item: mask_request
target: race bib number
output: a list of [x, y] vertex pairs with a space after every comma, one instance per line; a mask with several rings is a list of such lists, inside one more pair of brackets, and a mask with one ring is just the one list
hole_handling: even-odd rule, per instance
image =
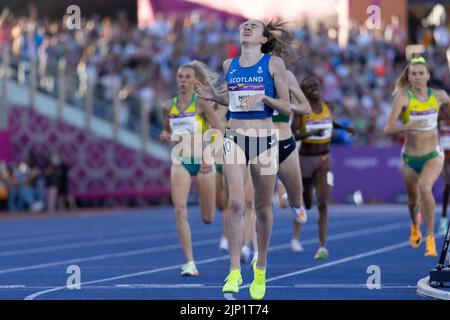
[[254, 84], [247, 83], [243, 84], [232, 84], [228, 85], [228, 88], [230, 97], [229, 112], [245, 112], [260, 111], [264, 111], [264, 102], [260, 101], [251, 109], [245, 109], [242, 104], [245, 99], [252, 96], [260, 94], [265, 94], [264, 84], [262, 83]]
[[172, 117], [169, 119], [169, 123], [171, 130], [173, 134], [183, 134], [187, 132], [191, 133], [196, 132], [196, 120], [195, 115], [193, 116], [180, 116]]
[[306, 132], [310, 132], [314, 130], [324, 130], [324, 134], [320, 136], [316, 136], [316, 135], [308, 137], [308, 140], [317, 140], [330, 139], [332, 136], [332, 122], [329, 120], [325, 121], [309, 123], [306, 123]]
[[425, 120], [426, 122], [426, 127], [416, 129], [422, 131], [427, 131], [435, 129], [437, 126], [437, 120], [438, 116], [437, 111], [433, 109], [434, 110], [428, 110], [424, 112], [411, 112], [410, 117], [410, 122], [417, 121], [421, 121]]

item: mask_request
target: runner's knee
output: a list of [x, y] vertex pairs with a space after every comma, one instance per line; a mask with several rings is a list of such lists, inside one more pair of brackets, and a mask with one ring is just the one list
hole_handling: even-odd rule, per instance
[[272, 213], [271, 207], [265, 206], [260, 206], [262, 207], [257, 207], [255, 211], [257, 216], [257, 219], [264, 222], [268, 221]]
[[431, 195], [432, 197], [432, 188], [428, 185], [420, 183], [419, 184], [419, 190], [421, 199], [424, 200], [428, 199]]
[[244, 211], [245, 205], [243, 200], [239, 199], [230, 199], [229, 204], [229, 212], [227, 212], [231, 215], [240, 215], [242, 216]]
[[179, 205], [175, 207], [176, 216], [176, 220], [178, 224], [179, 223], [182, 222], [187, 221], [187, 209], [186, 205]]

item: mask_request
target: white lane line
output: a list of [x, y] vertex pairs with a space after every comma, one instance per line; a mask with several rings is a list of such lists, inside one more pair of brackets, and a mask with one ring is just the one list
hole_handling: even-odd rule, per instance
[[[113, 225], [103, 228], [91, 228], [87, 230], [80, 224], [80, 229], [76, 230], [59, 231], [50, 235], [48, 232], [38, 233], [31, 235], [30, 234], [17, 236], [18, 239], [12, 238], [5, 238], [0, 240], [0, 247], [12, 245], [41, 242], [47, 242], [63, 240], [67, 239], [84, 238], [104, 236], [119, 234], [136, 233], [150, 233], [156, 231], [149, 228], [151, 224], [160, 220], [152, 220], [147, 218], [150, 225], [142, 227], [142, 223], [139, 224], [140, 227], [129, 227], [125, 229]], [[335, 213], [332, 209], [329, 213], [334, 215], [333, 220], [349, 220], [361, 216], [361, 214], [345, 214]], [[274, 212], [274, 220], [281, 216], [284, 218], [290, 218], [290, 214], [283, 211], [279, 212]], [[90, 226], [90, 222], [86, 221], [77, 221], [77, 223], [86, 224]], [[378, 220], [383, 220], [387, 217], [385, 216], [380, 219], [373, 219], [367, 223], [374, 222]], [[336, 217], [336, 215], [342, 215], [342, 217]], [[161, 232], [161, 229], [157, 230]], [[24, 233], [27, 230], [23, 230]]]
[[[122, 252], [110, 254], [104, 254], [95, 256], [58, 261], [27, 266], [0, 270], [0, 274], [4, 274], [9, 273], [29, 270], [33, 270], [52, 267], [62, 265], [66, 265], [90, 261], [95, 261], [114, 258], [125, 257], [144, 254], [164, 251], [178, 249], [181, 247], [178, 243], [174, 244], [144, 249], [124, 251]], [[216, 244], [218, 240], [214, 239], [215, 240], [206, 240], [200, 241], [193, 243], [197, 246], [201, 246], [205, 245]]]
[[131, 289], [143, 289], [147, 288], [168, 289], [177, 289], [196, 288], [220, 287], [218, 286], [209, 286], [202, 284], [116, 284], [118, 285], [110, 286], [104, 286], [112, 289], [117, 288], [124, 289], [122, 288]]
[[[50, 227], [49, 230], [42, 231], [41, 226], [37, 225], [30, 228], [24, 224], [35, 221], [42, 222], [45, 220], [33, 220], [3, 221], [6, 223], [10, 223], [14, 224], [20, 222], [19, 226], [11, 225], [9, 229], [14, 228], [15, 232], [11, 235], [16, 237], [1, 237], [2, 231], [0, 228], [0, 247], [16, 238], [19, 244], [25, 237], [32, 237], [31, 239], [40, 240], [37, 238], [48, 236], [50, 232], [65, 226], [66, 224], [62, 223], [63, 219], [72, 219], [68, 223], [75, 223], [84, 224], [90, 229], [82, 231], [89, 231], [95, 233], [102, 231], [121, 229], [120, 221], [126, 219], [127, 223], [131, 219], [139, 223], [147, 221], [150, 223], [154, 222], [159, 223], [163, 214], [169, 208], [163, 208], [163, 210], [140, 210], [128, 212], [116, 211], [106, 213], [64, 217], [50, 217], [51, 221], [54, 226]], [[395, 214], [399, 213], [403, 214], [406, 213], [404, 205], [379, 205], [375, 206], [367, 205], [358, 206], [350, 205], [332, 205], [329, 209], [329, 213], [330, 217], [347, 219], [361, 216], [361, 213], [372, 213], [377, 212], [378, 215], [387, 217], [386, 212], [391, 217]], [[274, 217], [281, 216], [284, 218], [291, 216], [284, 210], [277, 208], [274, 211]], [[69, 229], [52, 233], [53, 236], [70, 233], [77, 233], [80, 231]], [[311, 214], [317, 216], [317, 209], [312, 209]], [[28, 231], [38, 229], [42, 232], [36, 232], [32, 234]], [[17, 236], [17, 232], [28, 234]], [[159, 215], [155, 218], [152, 216], [155, 212]], [[114, 223], [111, 223], [111, 219], [115, 219]], [[4, 224], [0, 220], [0, 225]], [[107, 222], [108, 226], [104, 226]], [[48, 223], [45, 227], [49, 227]], [[59, 237], [55, 240], [61, 239]]]
[[[110, 254], [99, 255], [91, 257], [66, 260], [47, 263], [23, 267], [0, 270], [0, 274], [51, 267], [88, 261], [94, 261], [120, 257], [130, 256], [177, 249], [181, 246], [178, 244], [161, 246], [145, 249], [134, 250]], [[328, 237], [328, 241], [338, 240], [384, 232], [399, 229], [409, 225], [408, 223], [400, 222], [384, 226], [368, 228], [359, 230], [340, 233]], [[217, 240], [204, 240], [202, 241], [194, 241], [192, 245], [199, 246], [213, 244], [217, 242]], [[271, 246], [270, 251], [274, 251], [286, 249], [290, 247], [290, 243]], [[305, 245], [316, 243], [318, 242], [317, 238], [313, 238], [301, 242]], [[342, 225], [346, 224], [347, 223], [342, 223]]]
[[[97, 288], [108, 288], [112, 289], [116, 288], [131, 289], [180, 289], [193, 288], [198, 289], [219, 288], [223, 287], [219, 285], [191, 284], [153, 284], [120, 284], [112, 286], [102, 286], [90, 287], [92, 286], [85, 287], [82, 289]], [[282, 289], [367, 289], [367, 284], [349, 284], [319, 283], [315, 284], [312, 283], [308, 284], [280, 285], [269, 285], [265, 288]], [[417, 287], [416, 285], [381, 285], [381, 289], [413, 289]]]
[[[210, 288], [217, 289], [223, 287], [220, 285], [192, 284], [158, 284], [154, 283], [142, 284], [136, 284], [132, 283], [130, 284], [126, 284], [90, 286], [83, 285], [82, 290], [97, 289], [109, 289], [113, 290], [122, 289], [212, 289]], [[267, 285], [266, 288], [279, 289], [367, 289], [367, 284], [339, 284], [331, 283], [325, 284], [323, 283], [311, 284], [277, 285]], [[38, 286], [16, 285], [0, 285], [0, 290], [23, 289], [51, 289], [55, 286]], [[414, 289], [418, 287], [415, 285], [381, 285], [381, 289]]]
[[[25, 237], [30, 238], [36, 238], [44, 236], [57, 236], [71, 233], [76, 234], [81, 229], [85, 232], [90, 232], [95, 233], [112, 230], [121, 230], [124, 223], [119, 221], [114, 223], [110, 222], [106, 224], [93, 223], [89, 221], [83, 221], [77, 220], [69, 223], [69, 221], [65, 224], [52, 226], [46, 225], [35, 225], [29, 224], [25, 227], [18, 228], [14, 226], [9, 226], [10, 229], [15, 230], [13, 234], [9, 235], [3, 234], [4, 237], [1, 237], [0, 242], [17, 240]], [[136, 225], [142, 225], [141, 221], [136, 221]], [[135, 223], [132, 221], [127, 221], [127, 223]], [[71, 224], [69, 228], [67, 228], [67, 224]], [[148, 220], [149, 224], [153, 221], [152, 220]], [[37, 229], [40, 232], [33, 232]], [[65, 226], [66, 228], [61, 228]]]
[[[107, 236], [130, 233], [134, 234], [138, 233], [155, 234], [155, 231], [167, 234], [167, 232], [172, 231], [174, 224], [173, 225], [169, 222], [165, 221], [166, 228], [162, 228], [159, 226], [156, 230], [151, 228], [152, 223], [160, 223], [160, 219], [152, 220], [148, 219], [148, 225], [142, 226], [142, 221], [137, 221], [140, 223], [133, 227], [124, 228], [118, 223], [116, 227], [111, 226], [107, 228], [92, 229], [86, 230], [84, 224], [90, 223], [85, 221], [79, 225], [79, 229], [75, 230], [70, 230], [70, 234], [67, 232], [59, 232], [49, 236], [47, 232], [41, 235], [37, 234], [30, 237], [29, 235], [24, 235], [16, 236], [21, 239], [4, 239], [0, 240], [0, 246], [13, 245], [31, 243], [62, 240], [66, 239], [87, 238], [91, 237], [100, 238]], [[193, 228], [192, 232], [195, 232], [195, 230], [204, 228], [204, 225], [199, 225]], [[217, 228], [217, 231], [222, 227], [217, 225], [211, 226], [208, 228]], [[350, 220], [347, 216], [345, 220]], [[62, 235], [58, 234], [62, 233]]]
[[[11, 234], [4, 237], [5, 233], [1, 233], [3, 228], [0, 228], [0, 246], [4, 242], [10, 242], [16, 240], [22, 240], [25, 236], [29, 239], [34, 238], [38, 238], [44, 236], [54, 236], [65, 235], [69, 233], [76, 235], [82, 230], [84, 233], [89, 232], [95, 235], [100, 232], [117, 231], [122, 230], [124, 225], [134, 224], [138, 227], [144, 225], [150, 232], [161, 231], [161, 226], [167, 222], [167, 217], [164, 217], [161, 213], [156, 216], [152, 216], [151, 213], [146, 213], [136, 217], [128, 216], [125, 213], [121, 219], [110, 220], [111, 216], [105, 217], [104, 221], [88, 221], [93, 219], [89, 217], [79, 217], [71, 221], [66, 221], [60, 220], [54, 223], [54, 225], [49, 225], [42, 223], [42, 225], [32, 225], [33, 220], [23, 221], [26, 224], [19, 226], [12, 225], [8, 226], [8, 230], [14, 230]], [[160, 226], [156, 229], [148, 229], [153, 225], [151, 224]], [[136, 227], [132, 228], [129, 227], [128, 230], [138, 229]], [[175, 217], [173, 214], [173, 221], [175, 224]], [[0, 220], [0, 227], [4, 225]], [[31, 232], [37, 230], [40, 232]]]
[[[140, 236], [115, 238], [102, 240], [79, 242], [75, 241], [70, 244], [65, 244], [41, 247], [15, 250], [0, 252], [0, 256], [11, 256], [18, 255], [33, 254], [53, 251], [69, 249], [92, 247], [99, 246], [117, 244], [150, 240], [163, 239], [170, 238], [176, 236], [175, 232], [170, 233], [166, 232], [148, 235], [149, 232], [145, 232], [148, 234]], [[201, 230], [195, 231], [195, 235], [203, 234], [218, 233], [221, 229], [219, 228], [213, 228], [206, 230]]]
[[[314, 271], [345, 263], [356, 260], [375, 255], [399, 249], [405, 247], [409, 246], [409, 241], [405, 241], [396, 244], [374, 250], [340, 259], [309, 268], [303, 269], [293, 272], [266, 279], [266, 283], [272, 282], [278, 280], [287, 278]], [[250, 287], [250, 283], [239, 287], [242, 289]]]
[[[53, 251], [71, 249], [91, 247], [107, 245], [142, 241], [169, 238], [178, 235], [174, 232], [164, 232], [148, 235], [148, 231], [145, 235], [139, 236], [107, 239], [103, 240], [103, 239], [93, 241], [79, 242], [74, 241], [73, 243], [67, 244], [63, 244], [33, 248], [13, 250], [0, 252], [0, 257], [5, 256], [23, 255], [28, 254], [33, 254]], [[212, 228], [197, 230], [193, 230], [191, 231], [197, 235], [215, 233], [220, 231], [222, 227], [210, 227]], [[349, 221], [345, 220], [345, 222], [338, 222], [332, 225], [335, 227], [342, 227], [346, 226], [359, 225], [360, 223], [354, 220]], [[274, 235], [283, 234], [292, 230], [292, 227], [287, 227], [278, 229], [273, 232]], [[303, 231], [314, 229], [314, 225], [310, 224], [303, 227]], [[370, 223], [381, 221], [385, 221], [385, 219], [375, 219]]]
[[36, 236], [15, 240], [10, 240], [0, 241], [0, 247], [14, 245], [26, 244], [31, 243], [48, 242], [64, 240], [69, 240], [83, 238], [101, 238], [107, 236], [125, 234], [147, 233], [155, 232], [147, 227], [135, 227], [123, 228], [116, 231], [112, 231], [113, 229], [107, 229], [99, 231], [85, 232], [80, 226], [80, 229], [74, 231], [73, 230], [74, 234], [65, 233], [59, 236], [52, 235], [48, 236]]
[[159, 227], [158, 229], [152, 228], [152, 221], [147, 224], [138, 224], [133, 227], [119, 227], [90, 230], [86, 230], [83, 225], [79, 225], [78, 228], [69, 232], [58, 232], [57, 234], [47, 235], [35, 235], [33, 236], [21, 235], [19, 239], [0, 240], [0, 247], [11, 245], [25, 244], [29, 243], [57, 241], [66, 239], [89, 238], [98, 238], [107, 237], [113, 235], [126, 234], [153, 233], [158, 232], [162, 233], [163, 231], [168, 232], [174, 229], [169, 223], [166, 228]]
[[[24, 237], [31, 238], [36, 238], [44, 236], [58, 236], [70, 233], [76, 235], [82, 230], [84, 233], [89, 232], [95, 234], [106, 231], [122, 230], [124, 225], [134, 224], [138, 227], [144, 225], [148, 229], [153, 225], [158, 225], [157, 229], [150, 229], [149, 232], [161, 231], [161, 226], [166, 225], [171, 226], [163, 212], [159, 212], [157, 216], [152, 216], [152, 213], [148, 212], [134, 217], [124, 213], [121, 218], [112, 220], [113, 215], [104, 216], [104, 221], [97, 221], [88, 216], [84, 217], [77, 217], [71, 221], [63, 221], [64, 217], [60, 217], [61, 220], [56, 221], [52, 224], [48, 224], [43, 222], [38, 225], [33, 223], [34, 220], [26, 220], [19, 226], [13, 225], [7, 226], [7, 231], [14, 230], [7, 234], [2, 230], [5, 225], [0, 220], [0, 245], [6, 241], [22, 240]], [[175, 216], [173, 212], [173, 223], [175, 223]], [[130, 231], [134, 228], [128, 228]], [[195, 219], [195, 213], [193, 215]]]
[[[358, 254], [326, 263], [316, 266], [281, 275], [267, 279], [266, 283], [272, 282], [278, 280], [287, 278], [314, 271], [330, 267], [336, 265], [341, 264], [360, 259], [375, 255], [381, 254], [387, 252], [410, 246], [409, 241], [405, 241], [399, 243], [377, 249]], [[242, 288], [246, 288], [250, 287], [250, 283], [241, 287]]]
[[[143, 249], [131, 250], [116, 253], [99, 255], [88, 257], [71, 259], [38, 264], [34, 265], [12, 268], [0, 270], [0, 274], [39, 269], [57, 266], [77, 263], [89, 261], [96, 261], [114, 258], [131, 256], [151, 253], [172, 250], [179, 249], [180, 247], [179, 243], [166, 245]], [[329, 237], [328, 240], [333, 240], [346, 239], [344, 238], [393, 230], [409, 225], [407, 223], [401, 222], [379, 227], [372, 227], [355, 231], [346, 232], [334, 235]], [[201, 246], [205, 245], [216, 244], [217, 240], [208, 240], [194, 241], [193, 246]], [[281, 245], [274, 246], [269, 250], [281, 250], [290, 247], [290, 244], [283, 244]], [[340, 224], [340, 226], [357, 225], [357, 222], [353, 221], [354, 222], [344, 222]], [[316, 243], [318, 240], [315, 238], [303, 241], [304, 244]], [[273, 234], [280, 234], [285, 233], [278, 230]], [[290, 232], [292, 228], [285, 228], [286, 232]]]
[[[303, 289], [368, 289], [368, 288], [367, 284], [296, 284], [292, 287], [296, 288]], [[416, 285], [382, 285], [381, 284], [380, 289], [412, 289], [416, 288]], [[289, 286], [274, 286], [272, 285], [267, 287], [278, 288], [289, 288]]]
[[[355, 231], [345, 232], [333, 235], [327, 237], [327, 241], [332, 241], [336, 240], [347, 239], [359, 236], [376, 234], [385, 232], [405, 228], [411, 224], [403, 222], [399, 222], [397, 223], [391, 224], [384, 226], [367, 228]], [[269, 251], [275, 251], [283, 249], [290, 248], [290, 243], [286, 243], [288, 244], [283, 244], [279, 245], [271, 246]], [[306, 245], [318, 243], [318, 238], [314, 238], [310, 239], [301, 241], [302, 245]]]
[[[373, 228], [373, 227], [352, 232], [347, 232], [330, 236], [328, 241], [355, 237], [360, 235], [381, 233], [402, 228], [409, 225], [409, 223], [394, 223], [396, 224]], [[184, 265], [180, 264], [154, 269], [153, 269], [135, 273], [131, 273], [119, 276], [95, 280], [83, 283], [80, 284], [82, 285], [100, 283], [110, 281], [146, 275], [154, 273], [172, 270], [180, 268]], [[62, 286], [47, 290], [37, 292], [26, 297], [25, 300], [32, 300], [39, 296], [52, 292], [59, 291], [66, 289], [66, 286]], [[223, 255], [225, 256], [220, 256], [203, 260], [196, 261], [196, 265], [200, 265], [229, 259], [229, 255]], [[284, 249], [289, 247], [290, 243], [286, 245], [281, 245], [270, 248], [270, 252]], [[319, 241], [316, 239], [311, 239], [304, 241], [304, 244], [315, 243]]]
[[[90, 281], [80, 284], [81, 287], [88, 284], [93, 284], [122, 279], [133, 277], [146, 275], [170, 270], [179, 269], [184, 265], [180, 264], [178, 265], [174, 265], [140, 272], [127, 274], [113, 277]], [[63, 290], [67, 288], [66, 286], [61, 286], [63, 287], [58, 287], [34, 293], [34, 294], [28, 296], [23, 300], [32, 300], [41, 295], [52, 292], [59, 291]], [[217, 261], [229, 259], [228, 255], [223, 256], [202, 260], [196, 262], [197, 265], [215, 262]]]
[[[18, 239], [0, 240], [0, 247], [12, 245], [16, 245], [41, 242], [48, 242], [64, 240], [70, 240], [82, 238], [95, 238], [99, 239], [113, 235], [128, 234], [137, 234], [141, 233], [150, 234], [155, 234], [155, 232], [166, 234], [174, 229], [170, 222], [166, 224], [168, 228], [162, 228], [160, 227], [156, 230], [151, 228], [151, 226], [154, 221], [150, 221], [147, 225], [140, 224], [134, 227], [121, 228], [119, 227], [98, 229], [94, 230], [85, 230], [83, 226], [79, 226], [79, 230], [72, 230], [59, 235], [61, 232], [51, 235], [46, 234], [44, 235], [22, 236]], [[195, 233], [197, 229], [201, 229], [205, 227], [200, 225], [192, 228], [192, 232]], [[208, 228], [220, 230], [221, 226], [216, 225]], [[168, 230], [161, 230], [166, 229]], [[173, 234], [177, 233], [170, 233]]]

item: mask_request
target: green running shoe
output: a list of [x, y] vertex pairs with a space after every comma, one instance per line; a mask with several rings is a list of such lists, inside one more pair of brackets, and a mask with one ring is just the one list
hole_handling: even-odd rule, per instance
[[262, 270], [256, 267], [256, 261], [253, 263], [254, 279], [249, 289], [251, 298], [255, 300], [261, 300], [265, 296], [266, 286], [265, 284], [266, 280], [266, 269]]
[[233, 269], [229, 274], [225, 280], [226, 282], [222, 290], [223, 293], [238, 293], [239, 291], [239, 287], [242, 283], [242, 278], [241, 273], [239, 269]]
[[328, 250], [324, 247], [320, 247], [316, 253], [314, 258], [318, 260], [322, 260], [327, 259], [329, 255]]

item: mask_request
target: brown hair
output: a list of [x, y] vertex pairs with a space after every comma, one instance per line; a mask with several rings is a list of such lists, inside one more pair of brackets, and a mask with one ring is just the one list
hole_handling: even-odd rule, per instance
[[291, 33], [286, 30], [286, 26], [287, 22], [283, 22], [279, 20], [271, 20], [267, 25], [260, 21], [263, 25], [263, 36], [268, 38], [267, 42], [262, 45], [261, 50], [262, 53], [272, 53], [278, 56], [284, 60], [292, 60], [296, 58], [296, 53], [295, 55], [294, 50], [290, 44], [293, 39]]

